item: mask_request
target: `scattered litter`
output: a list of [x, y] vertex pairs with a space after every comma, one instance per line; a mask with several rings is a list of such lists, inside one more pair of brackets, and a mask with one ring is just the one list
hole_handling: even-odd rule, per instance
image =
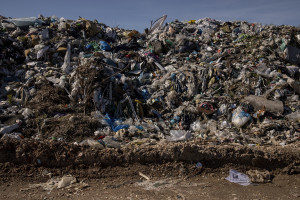
[[24, 191], [32, 189], [41, 187], [46, 191], [51, 191], [54, 189], [73, 188], [77, 189], [75, 190], [83, 189], [89, 186], [88, 184], [81, 181], [82, 182], [78, 182], [76, 178], [70, 175], [66, 175], [61, 178], [53, 178], [49, 179], [46, 183], [32, 184], [27, 188], [20, 189], [22, 190], [20, 191]]

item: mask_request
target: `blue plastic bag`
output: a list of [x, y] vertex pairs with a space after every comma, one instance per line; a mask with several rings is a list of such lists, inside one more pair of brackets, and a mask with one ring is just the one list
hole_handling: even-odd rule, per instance
[[115, 120], [111, 118], [110, 118], [108, 114], [105, 115], [105, 120], [109, 125], [114, 132], [118, 132], [116, 131], [123, 129], [128, 129], [129, 127], [129, 125], [121, 125], [115, 126], [114, 121], [115, 123]]
[[107, 42], [103, 41], [98, 42], [100, 43], [100, 49], [106, 51], [111, 51], [112, 50], [110, 46]]

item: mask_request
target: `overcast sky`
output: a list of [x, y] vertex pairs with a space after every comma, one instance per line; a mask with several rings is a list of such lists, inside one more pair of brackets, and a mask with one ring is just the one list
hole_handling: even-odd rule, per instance
[[134, 29], [141, 31], [150, 26], [150, 21], [159, 18], [164, 14], [168, 14], [167, 22], [177, 19], [181, 20], [200, 19], [207, 17], [225, 21], [236, 20], [243, 20], [251, 22], [260, 22], [264, 24], [273, 24], [280, 25], [285, 24], [298, 26], [300, 23], [300, 0], [197, 0], [120, 0], [67, 0], [2, 0], [0, 8], [0, 15], [13, 18], [38, 16], [39, 13], [45, 16], [50, 16], [54, 15], [68, 19], [76, 19], [80, 16], [91, 20], [96, 19], [100, 22], [110, 26], [118, 26], [123, 28]]

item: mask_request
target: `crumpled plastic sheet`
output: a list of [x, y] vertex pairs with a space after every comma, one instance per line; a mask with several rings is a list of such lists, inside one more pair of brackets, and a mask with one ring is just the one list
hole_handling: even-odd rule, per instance
[[230, 182], [235, 183], [236, 183], [240, 185], [247, 186], [251, 184], [249, 177], [245, 174], [242, 173], [235, 170], [230, 169], [229, 174], [230, 175], [226, 178], [224, 178]]

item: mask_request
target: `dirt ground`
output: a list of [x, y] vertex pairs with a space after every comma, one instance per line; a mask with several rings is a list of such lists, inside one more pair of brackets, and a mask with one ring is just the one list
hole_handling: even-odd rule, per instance
[[[191, 177], [179, 175], [165, 176], [158, 172], [158, 176], [152, 176], [147, 180], [138, 175], [138, 171], [142, 170], [144, 174], [147, 174], [147, 169], [151, 171], [148, 167], [134, 166], [131, 168], [120, 168], [114, 171], [116, 176], [111, 176], [100, 178], [78, 178], [78, 181], [83, 181], [89, 185], [84, 188], [72, 188], [54, 189], [51, 191], [44, 191], [41, 187], [30, 189], [31, 184], [47, 182], [49, 178], [40, 176], [33, 177], [29, 177], [25, 175], [21, 177], [1, 177], [1, 182], [0, 187], [1, 195], [0, 199], [74, 199], [72, 200], [87, 199], [93, 200], [100, 199], [190, 199], [198, 199], [202, 198], [209, 199], [300, 199], [300, 175], [285, 175], [279, 174], [274, 176], [271, 183], [255, 184], [247, 186], [243, 186], [233, 183], [231, 183], [224, 179], [228, 175], [227, 171], [210, 172], [206, 173], [205, 170], [200, 174]], [[119, 176], [117, 171], [121, 172]], [[153, 171], [150, 173], [155, 174]]]
[[[139, 145], [128, 145], [119, 149], [100, 149], [63, 142], [51, 141], [42, 141], [25, 139], [21, 141], [9, 140], [0, 140], [0, 199], [198, 199], [202, 198], [209, 199], [300, 199], [300, 151], [298, 143], [284, 147], [280, 146], [261, 146], [221, 145], [203, 144], [199, 141], [182, 142], [174, 143], [162, 142], [152, 145], [146, 142]], [[230, 182], [225, 179], [229, 174], [230, 168], [246, 174], [251, 170], [266, 171], [271, 175], [268, 183], [254, 183], [248, 186], [243, 186]], [[67, 175], [71, 175], [76, 181], [67, 187], [50, 189], [45, 189], [41, 184], [48, 183], [53, 186], [53, 180], [58, 180]], [[200, 162], [202, 166], [196, 166]], [[139, 173], [145, 174], [145, 178]]]

